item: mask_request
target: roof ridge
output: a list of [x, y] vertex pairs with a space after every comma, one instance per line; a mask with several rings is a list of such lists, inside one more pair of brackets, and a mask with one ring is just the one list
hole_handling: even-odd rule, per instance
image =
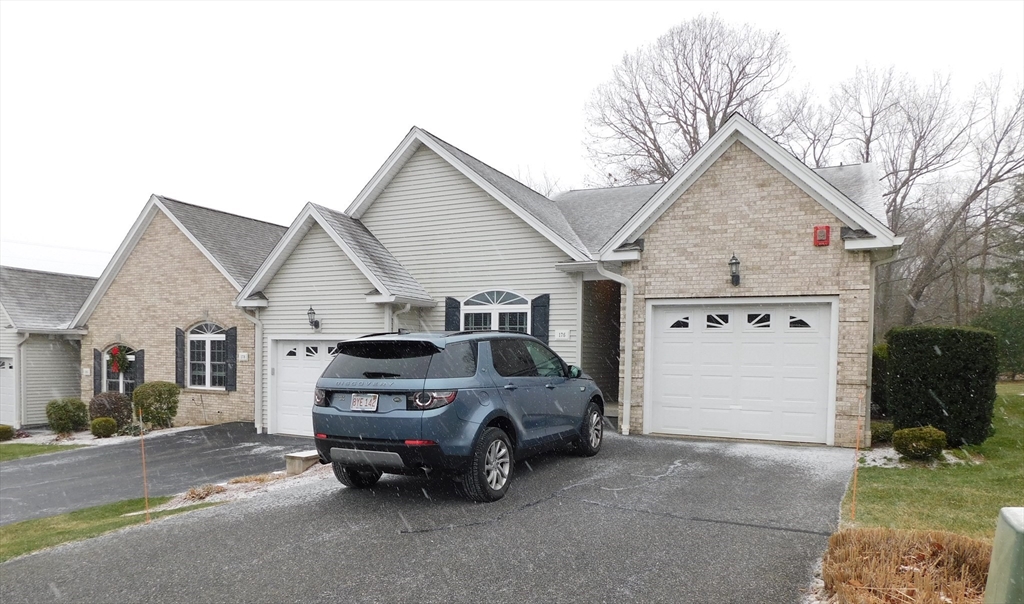
[[92, 276], [67, 273], [52, 271], [47, 271], [35, 269], [31, 269], [22, 267], [17, 267], [6, 265], [0, 265], [0, 268], [11, 270], [44, 274], [68, 277], [95, 280], [99, 277], [92, 277]]
[[647, 183], [643, 184], [621, 185], [612, 186], [592, 187], [568, 189], [561, 194], [572, 192], [583, 191], [591, 191], [609, 189], [619, 189], [649, 186], [662, 186], [666, 183]]
[[162, 195], [154, 194], [154, 196], [163, 201], [169, 201], [205, 210], [248, 220], [286, 229], [289, 227], [275, 223], [235, 213], [183, 201], [172, 198]]

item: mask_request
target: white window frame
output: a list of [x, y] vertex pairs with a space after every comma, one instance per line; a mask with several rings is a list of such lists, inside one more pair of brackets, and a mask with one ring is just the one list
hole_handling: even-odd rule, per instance
[[[466, 314], [490, 314], [491, 322], [491, 330], [498, 331], [500, 313], [526, 313], [525, 332], [512, 331], [508, 333], [523, 333], [530, 334], [532, 325], [532, 305], [530, 299], [510, 289], [490, 288], [475, 293], [460, 302], [460, 331], [466, 331]], [[518, 297], [524, 301], [523, 303], [507, 304], [474, 304], [467, 307], [466, 302], [476, 297], [491, 292], [497, 292]]]
[[[110, 360], [110, 350], [115, 347], [126, 347], [133, 351], [125, 356], [130, 363], [134, 363], [136, 359], [135, 350], [122, 344], [114, 344], [106, 349], [103, 354], [103, 373], [101, 383], [101, 392], [108, 392], [108, 372]], [[125, 395], [125, 389], [124, 370], [117, 373], [118, 388], [117, 392]]]
[[[206, 321], [191, 327], [186, 334], [186, 388], [222, 391], [226, 390], [226, 386], [212, 386], [212, 348], [211, 341], [226, 341], [226, 329], [215, 323]], [[192, 342], [203, 342], [205, 353], [204, 360], [205, 366], [204, 371], [205, 385], [192, 385], [192, 359], [191, 361]], [[217, 328], [220, 332], [193, 333], [197, 328], [207, 325]]]

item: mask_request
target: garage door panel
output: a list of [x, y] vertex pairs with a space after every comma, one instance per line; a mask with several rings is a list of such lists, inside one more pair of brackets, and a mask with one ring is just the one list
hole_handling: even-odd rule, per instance
[[328, 345], [323, 342], [299, 342], [283, 341], [277, 343], [277, 356], [275, 360], [275, 371], [276, 383], [272, 412], [274, 420], [270, 429], [275, 433], [312, 436], [312, 402], [315, 383], [332, 358], [328, 353]]

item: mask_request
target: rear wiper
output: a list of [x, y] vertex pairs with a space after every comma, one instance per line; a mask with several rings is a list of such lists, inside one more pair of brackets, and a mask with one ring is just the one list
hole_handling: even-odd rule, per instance
[[400, 377], [400, 374], [395, 373], [381, 372], [373, 372], [369, 371], [363, 373], [364, 377], [369, 378], [391, 378]]

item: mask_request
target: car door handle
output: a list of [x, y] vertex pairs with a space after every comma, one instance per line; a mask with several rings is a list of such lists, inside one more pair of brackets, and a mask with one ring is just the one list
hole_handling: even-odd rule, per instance
[[518, 388], [518, 386], [511, 384], [506, 384], [504, 387], [504, 389], [509, 390], [514, 390]]

